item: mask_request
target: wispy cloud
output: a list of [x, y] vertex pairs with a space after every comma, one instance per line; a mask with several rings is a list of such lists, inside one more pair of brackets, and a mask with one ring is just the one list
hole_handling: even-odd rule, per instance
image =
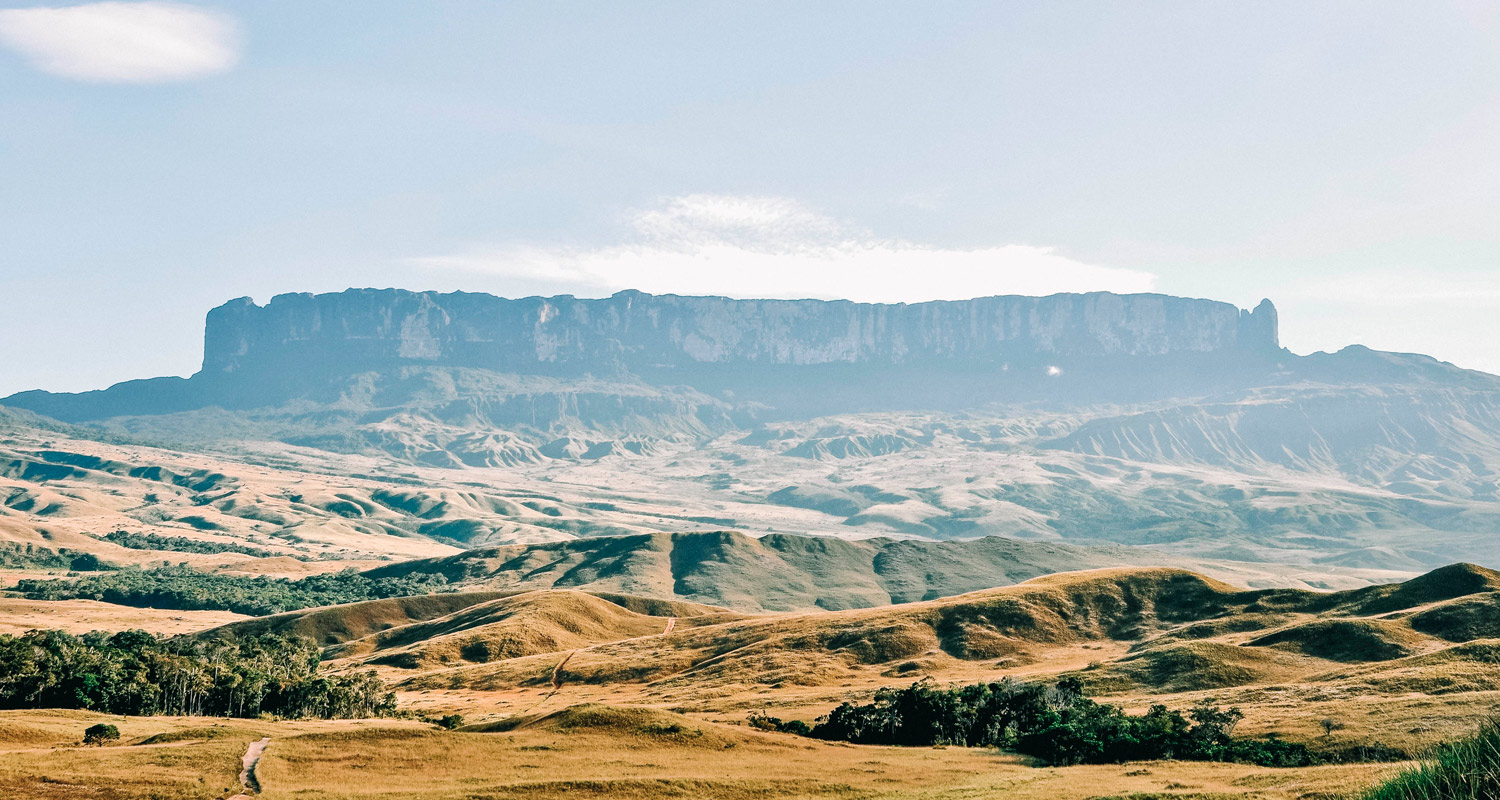
[[191, 79], [228, 70], [238, 61], [240, 50], [239, 28], [232, 18], [218, 12], [167, 2], [105, 2], [65, 7], [40, 7], [0, 10], [0, 44], [21, 54], [34, 68], [57, 76], [83, 81], [109, 83], [151, 83]]
[[422, 268], [489, 273], [576, 294], [606, 294], [626, 287], [654, 293], [715, 294], [736, 297], [791, 297], [842, 298], [870, 302], [903, 302], [1008, 294], [1040, 295], [1076, 291], [1152, 291], [1156, 276], [1145, 272], [1082, 263], [1059, 254], [1052, 248], [1020, 244], [1002, 244], [973, 248], [950, 248], [882, 237], [814, 211], [791, 199], [698, 194], [673, 198], [630, 217], [630, 235], [619, 243], [591, 248], [515, 243], [471, 249], [460, 253], [413, 259]]

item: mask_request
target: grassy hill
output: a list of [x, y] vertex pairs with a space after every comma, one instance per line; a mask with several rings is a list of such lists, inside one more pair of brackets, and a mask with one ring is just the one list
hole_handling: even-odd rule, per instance
[[[1473, 565], [1454, 565], [1399, 585], [1329, 593], [1294, 590], [1245, 590], [1180, 569], [1120, 567], [1051, 575], [1014, 585], [912, 603], [864, 609], [745, 614], [704, 606], [567, 590], [536, 590], [502, 596], [481, 591], [444, 596], [452, 612], [433, 605], [406, 624], [390, 609], [407, 601], [374, 601], [273, 619], [285, 629], [337, 632], [338, 643], [324, 651], [336, 666], [374, 665], [409, 698], [442, 692], [440, 703], [477, 703], [491, 714], [523, 712], [559, 693], [569, 702], [625, 702], [731, 715], [772, 703], [813, 717], [844, 699], [920, 679], [967, 682], [1005, 677], [1079, 677], [1091, 692], [1149, 705], [1165, 697], [1184, 708], [1205, 700], [1252, 709], [1248, 724], [1311, 740], [1322, 717], [1334, 716], [1351, 731], [1329, 734], [1328, 744], [1364, 742], [1378, 731], [1383, 743], [1406, 747], [1427, 746], [1472, 716], [1472, 703], [1500, 703], [1500, 639], [1484, 637], [1468, 611], [1500, 602], [1500, 574]], [[225, 630], [242, 632], [267, 623], [253, 620]], [[380, 617], [391, 626], [377, 631], [364, 620]], [[330, 624], [344, 615], [357, 622]]]
[[694, 601], [747, 611], [840, 610], [922, 601], [1015, 583], [1059, 571], [1162, 562], [1161, 553], [1123, 548], [1091, 548], [993, 537], [955, 542], [879, 539], [852, 540], [773, 534], [757, 538], [731, 531], [691, 533], [658, 533], [476, 549], [451, 556], [402, 562], [369, 570], [370, 577], [400, 577], [435, 574], [464, 586], [511, 590], [573, 588]]

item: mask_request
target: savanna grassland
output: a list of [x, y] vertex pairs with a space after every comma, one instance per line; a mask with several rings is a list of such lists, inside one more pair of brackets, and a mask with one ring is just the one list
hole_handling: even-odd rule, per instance
[[567, 797], [866, 798], [1067, 797], [1146, 796], [1341, 797], [1395, 771], [1392, 764], [1273, 769], [1227, 764], [1172, 762], [1044, 768], [998, 751], [966, 748], [908, 748], [840, 745], [705, 721], [653, 709], [582, 706], [533, 718], [517, 729], [503, 732], [441, 731], [427, 725], [389, 721], [301, 722], [226, 721], [182, 718], [138, 718], [122, 722], [122, 744], [99, 748], [76, 747], [76, 730], [97, 720], [122, 721], [83, 712], [6, 712], [1, 730], [0, 791], [10, 798], [222, 798], [238, 791], [239, 754], [265, 734], [273, 737], [256, 771], [265, 798], [540, 798]]
[[[324, 668], [338, 674], [374, 669], [395, 691], [406, 718], [327, 721], [108, 716], [81, 711], [12, 710], [0, 717], [0, 794], [27, 797], [224, 797], [239, 791], [239, 758], [251, 742], [271, 737], [254, 775], [266, 798], [716, 797], [1019, 798], [1163, 797], [1352, 798], [1405, 767], [1404, 759], [1471, 733], [1500, 706], [1500, 632], [1494, 630], [1500, 574], [1460, 564], [1399, 584], [1331, 593], [1290, 590], [1245, 590], [1181, 570], [1118, 568], [1047, 576], [1014, 586], [902, 605], [832, 612], [744, 613], [702, 604], [566, 590], [461, 592], [379, 600], [233, 622], [196, 633], [205, 643], [269, 634], [305, 637], [323, 646]], [[1158, 761], [1056, 767], [996, 748], [853, 745], [758, 729], [751, 713], [813, 723], [842, 702], [865, 702], [882, 686], [971, 684], [1008, 678], [1029, 681], [1078, 680], [1092, 697], [1139, 714], [1155, 703], [1182, 710], [1205, 704], [1241, 709], [1236, 737], [1277, 737], [1347, 761], [1360, 748], [1380, 748], [1380, 760], [1290, 768], [1192, 761]], [[77, 746], [83, 728], [99, 721], [119, 725], [121, 740], [102, 747]]]

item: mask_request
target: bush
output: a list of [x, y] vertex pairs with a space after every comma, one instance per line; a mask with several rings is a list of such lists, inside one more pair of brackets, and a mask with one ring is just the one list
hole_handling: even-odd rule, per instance
[[437, 718], [433, 723], [444, 730], [455, 730], [463, 725], [464, 719], [461, 714], [450, 714]]
[[120, 733], [115, 725], [101, 723], [89, 727], [84, 731], [83, 744], [101, 746], [107, 743], [120, 740]]
[[1500, 796], [1500, 720], [1492, 719], [1483, 725], [1474, 737], [1442, 747], [1421, 766], [1403, 773], [1367, 793], [1364, 800], [1492, 800]]

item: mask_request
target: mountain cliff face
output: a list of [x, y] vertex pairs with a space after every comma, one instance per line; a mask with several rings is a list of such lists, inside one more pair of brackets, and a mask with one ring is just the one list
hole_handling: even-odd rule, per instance
[[1043, 297], [1000, 296], [961, 301], [890, 305], [804, 300], [732, 300], [728, 298], [661, 296], [626, 291], [602, 300], [564, 297], [508, 299], [483, 294], [352, 289], [338, 294], [282, 294], [263, 307], [244, 297], [212, 310], [207, 318], [204, 375], [281, 370], [386, 368], [403, 365], [447, 365], [525, 374], [644, 374], [659, 370], [719, 366], [915, 365], [934, 362], [1031, 363], [1044, 358], [1157, 357], [1179, 354], [1264, 353], [1277, 351], [1276, 311], [1267, 300], [1251, 313], [1220, 302], [1153, 295], [1084, 294]]
[[[963, 410], [1000, 403], [1042, 403], [1063, 408], [1195, 398], [1299, 382], [1493, 387], [1494, 379], [1430, 359], [1359, 349], [1300, 357], [1279, 348], [1276, 308], [1267, 300], [1248, 312], [1222, 302], [1147, 294], [1066, 294], [1043, 297], [1006, 296], [897, 305], [811, 300], [744, 300], [621, 292], [603, 300], [562, 297], [508, 299], [485, 294], [353, 289], [334, 294], [281, 294], [263, 306], [243, 297], [211, 310], [206, 320], [203, 369], [191, 378], [156, 378], [79, 394], [23, 392], [0, 402], [68, 421], [171, 414], [206, 408], [246, 409], [278, 407], [292, 401], [386, 409], [439, 408], [433, 419], [447, 423], [456, 404], [477, 404], [474, 418], [487, 425], [554, 431], [603, 419], [645, 420], [649, 428], [724, 430], [724, 423], [894, 410]], [[578, 394], [583, 380], [603, 381], [609, 388]]]

